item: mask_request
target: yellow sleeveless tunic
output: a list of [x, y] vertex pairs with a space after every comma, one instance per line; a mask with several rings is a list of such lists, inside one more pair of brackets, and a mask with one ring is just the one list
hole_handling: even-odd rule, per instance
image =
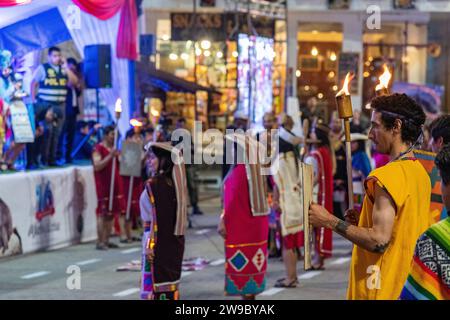
[[430, 204], [431, 184], [427, 173], [419, 161], [412, 159], [402, 159], [390, 163], [373, 171], [365, 181], [366, 192], [359, 222], [359, 227], [373, 227], [372, 215], [375, 184], [377, 184], [389, 193], [396, 207], [396, 214], [391, 241], [385, 253], [373, 253], [354, 245], [350, 270], [349, 285], [347, 295], [347, 299], [378, 299], [383, 300], [398, 299], [407, 278], [417, 239], [432, 223], [432, 218], [430, 214]]

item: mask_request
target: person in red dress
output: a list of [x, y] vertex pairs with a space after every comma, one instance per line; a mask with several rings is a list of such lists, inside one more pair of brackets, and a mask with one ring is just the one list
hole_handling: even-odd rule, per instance
[[[218, 231], [224, 239], [225, 249], [225, 294], [231, 296], [240, 296], [246, 300], [253, 300], [257, 294], [262, 293], [266, 286], [266, 280], [268, 241], [268, 219], [269, 209], [265, 189], [265, 177], [262, 173], [262, 165], [256, 156], [258, 148], [256, 140], [249, 136], [239, 133], [233, 133], [225, 137], [233, 143], [225, 148], [225, 152], [230, 152], [232, 156], [231, 166], [223, 182], [223, 210], [218, 227]], [[251, 160], [257, 160], [255, 164]]]
[[[333, 213], [333, 177], [335, 165], [333, 159], [333, 154], [331, 150], [329, 137], [330, 129], [327, 125], [320, 123], [314, 125], [311, 132], [310, 137], [315, 143], [312, 144], [311, 150], [305, 160], [306, 163], [313, 165], [314, 169], [314, 182], [317, 193], [317, 203], [327, 208], [328, 212]], [[332, 230], [327, 228], [314, 228], [315, 238], [315, 252], [313, 270], [324, 270], [324, 260], [332, 256]]]
[[[133, 180], [132, 192], [130, 210], [130, 215], [129, 220], [126, 220], [126, 211], [120, 218], [120, 222], [121, 243], [131, 243], [134, 241], [141, 241], [140, 238], [133, 236], [132, 229], [133, 225], [137, 225], [137, 221], [140, 215], [139, 201], [141, 194], [144, 189], [143, 181], [141, 177], [134, 177]], [[126, 141], [131, 142], [138, 143], [143, 146], [143, 138], [142, 134], [138, 132], [133, 128], [128, 130], [126, 134]], [[122, 187], [125, 200], [127, 206], [129, 189], [130, 187], [130, 176], [121, 176], [123, 185]], [[146, 161], [143, 153], [142, 162]]]
[[121, 176], [119, 174], [119, 163], [116, 164], [115, 176], [113, 205], [111, 212], [109, 209], [109, 200], [113, 162], [114, 157], [119, 161], [119, 154], [118, 150], [114, 148], [114, 126], [107, 126], [104, 130], [103, 140], [94, 147], [92, 157], [98, 202], [96, 213], [97, 213], [97, 229], [98, 233], [97, 250], [105, 250], [109, 248], [118, 248], [116, 244], [109, 242], [109, 238], [112, 230], [114, 216], [124, 213], [126, 204], [122, 188]]

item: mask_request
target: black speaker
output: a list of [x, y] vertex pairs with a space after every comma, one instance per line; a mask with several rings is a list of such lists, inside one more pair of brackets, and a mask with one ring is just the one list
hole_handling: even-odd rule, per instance
[[156, 39], [155, 35], [151, 34], [146, 34], [144, 35], [140, 35], [140, 54], [144, 56], [148, 56], [156, 54]]
[[84, 47], [84, 57], [83, 70], [85, 81], [87, 88], [112, 88], [111, 73], [111, 46], [108, 44], [102, 44], [100, 45], [90, 45]]

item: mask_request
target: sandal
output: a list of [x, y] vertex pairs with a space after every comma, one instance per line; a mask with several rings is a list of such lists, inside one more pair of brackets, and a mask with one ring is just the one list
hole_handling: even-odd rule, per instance
[[325, 270], [324, 263], [322, 263], [317, 266], [313, 266], [312, 264], [311, 268], [307, 271], [314, 271], [321, 270]]
[[100, 250], [105, 251], [103, 250], [108, 250], [108, 247], [104, 244], [98, 243], [96, 246], [96, 250]]
[[286, 279], [279, 279], [282, 281], [277, 281], [275, 285], [273, 286], [276, 288], [296, 288], [297, 286], [298, 280], [296, 279], [288, 284], [287, 284], [283, 281]]
[[[285, 278], [281, 278], [277, 280], [276, 283], [283, 282], [287, 279]], [[295, 280], [295, 281], [298, 285], [299, 284], [298, 279], [297, 277]]]
[[115, 249], [119, 248], [119, 246], [117, 244], [109, 242], [107, 245], [108, 248]]

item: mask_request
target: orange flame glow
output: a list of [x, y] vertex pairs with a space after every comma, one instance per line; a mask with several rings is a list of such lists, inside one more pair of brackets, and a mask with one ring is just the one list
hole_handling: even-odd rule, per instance
[[379, 77], [379, 83], [376, 87], [375, 89], [376, 91], [380, 90], [384, 88], [388, 88], [388, 85], [392, 75], [391, 74], [386, 64], [383, 65], [384, 70], [383, 74]]
[[140, 121], [136, 119], [131, 119], [130, 121], [130, 125], [134, 127], [142, 127], [143, 125], [144, 124]]
[[350, 95], [349, 89], [349, 85], [351, 81], [354, 77], [355, 76], [353, 72], [348, 72], [345, 78], [344, 83], [342, 88], [336, 95], [336, 97], [343, 95]]
[[157, 110], [153, 109], [152, 108], [150, 112], [151, 114], [151, 115], [155, 117], [159, 117], [160, 116], [160, 112]]

